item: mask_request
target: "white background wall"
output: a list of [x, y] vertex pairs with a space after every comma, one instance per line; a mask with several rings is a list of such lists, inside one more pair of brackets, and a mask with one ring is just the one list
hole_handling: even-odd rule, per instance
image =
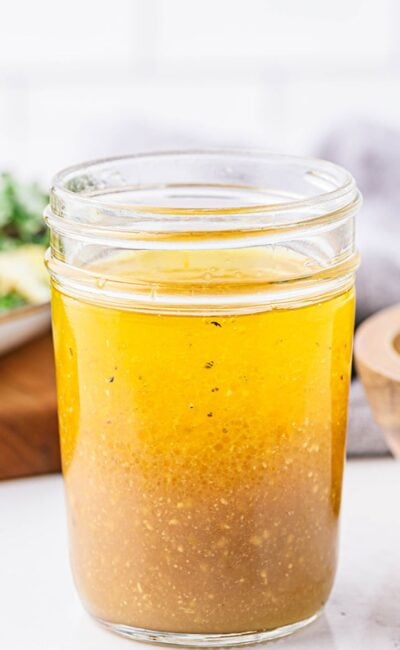
[[322, 137], [343, 121], [369, 119], [400, 128], [400, 89], [399, 0], [163, 0], [2, 0], [0, 27], [0, 164], [45, 181], [61, 167], [89, 157], [168, 147], [215, 144], [263, 146], [280, 152], [313, 153]]

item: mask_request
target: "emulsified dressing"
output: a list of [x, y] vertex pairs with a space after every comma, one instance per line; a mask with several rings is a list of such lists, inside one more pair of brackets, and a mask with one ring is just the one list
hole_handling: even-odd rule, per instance
[[[354, 312], [353, 289], [308, 305], [228, 315], [143, 312], [92, 303], [83, 298], [64, 295], [56, 287], [52, 293], [62, 453], [68, 505], [73, 569], [78, 588], [91, 614], [104, 621], [153, 630], [211, 634], [269, 630], [307, 619], [322, 607], [330, 592], [335, 570]], [[109, 262], [109, 276], [129, 274], [133, 261], [126, 260], [121, 264]], [[273, 272], [280, 278], [286, 264], [283, 256]]]

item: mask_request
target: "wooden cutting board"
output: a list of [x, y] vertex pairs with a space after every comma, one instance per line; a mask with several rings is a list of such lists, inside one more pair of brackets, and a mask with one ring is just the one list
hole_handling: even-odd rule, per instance
[[60, 460], [56, 404], [55, 375], [51, 334], [47, 333], [12, 352], [0, 358], [0, 479], [5, 479], [60, 471]]

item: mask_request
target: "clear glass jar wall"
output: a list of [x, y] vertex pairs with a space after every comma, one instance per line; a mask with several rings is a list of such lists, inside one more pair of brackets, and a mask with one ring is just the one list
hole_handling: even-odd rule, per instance
[[233, 645], [285, 635], [313, 620], [327, 600], [335, 573], [354, 315], [354, 219], [361, 199], [350, 174], [328, 162], [249, 152], [184, 152], [137, 156], [94, 162], [62, 172], [54, 181], [47, 218], [52, 233], [48, 264], [53, 286], [53, 314], [62, 455], [67, 498], [72, 562], [77, 588], [88, 611], [101, 623], [133, 638], [201, 646]]

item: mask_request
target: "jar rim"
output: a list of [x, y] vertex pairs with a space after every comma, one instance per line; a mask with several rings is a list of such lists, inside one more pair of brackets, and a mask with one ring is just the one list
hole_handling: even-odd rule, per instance
[[[299, 227], [321, 220], [340, 218], [358, 209], [361, 198], [352, 174], [339, 165], [317, 158], [270, 153], [261, 149], [232, 149], [228, 148], [151, 152], [99, 159], [66, 168], [55, 176], [52, 185], [50, 198], [51, 206], [46, 215], [49, 221], [79, 222], [79, 226], [89, 229], [95, 227], [104, 230], [143, 231], [152, 230], [151, 221], [155, 219], [154, 230], [171, 230], [175, 224], [180, 229], [195, 231], [202, 230], [214, 222], [213, 230], [238, 230], [260, 228], [264, 230]], [[238, 164], [250, 163], [277, 169], [286, 167], [298, 172], [298, 181], [308, 180], [309, 187], [316, 191], [311, 196], [287, 195], [287, 200], [269, 202], [263, 201], [227, 206], [210, 205], [204, 206], [158, 205], [152, 201], [122, 203], [109, 197], [116, 188], [123, 188], [125, 176], [117, 168], [155, 163], [168, 165], [197, 160], [202, 162], [206, 160], [229, 164], [235, 160]], [[139, 173], [134, 189], [157, 189], [163, 186], [163, 182], [153, 185], [141, 182]], [[94, 210], [98, 214], [116, 215], [120, 218], [117, 223], [92, 218]], [[248, 185], [259, 197], [268, 188]], [[107, 175], [116, 185], [114, 189], [103, 180]], [[229, 165], [226, 169], [227, 187], [238, 187], [229, 183]], [[93, 210], [89, 219], [84, 218], [83, 211]], [[172, 183], [169, 187], [180, 187]]]

